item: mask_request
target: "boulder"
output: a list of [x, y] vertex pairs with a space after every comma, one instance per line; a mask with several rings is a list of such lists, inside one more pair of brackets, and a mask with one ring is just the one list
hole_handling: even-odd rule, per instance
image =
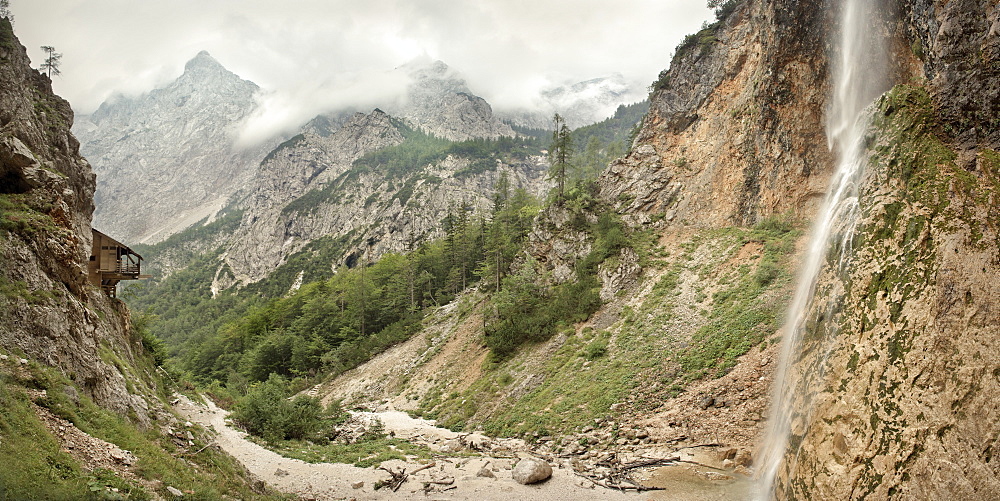
[[512, 472], [513, 479], [519, 483], [526, 485], [541, 482], [551, 477], [552, 473], [552, 467], [546, 462], [538, 459], [530, 458], [526, 458], [519, 461], [514, 468]]
[[446, 441], [440, 446], [439, 451], [446, 454], [459, 452], [465, 449], [464, 445], [460, 439], [451, 439]]

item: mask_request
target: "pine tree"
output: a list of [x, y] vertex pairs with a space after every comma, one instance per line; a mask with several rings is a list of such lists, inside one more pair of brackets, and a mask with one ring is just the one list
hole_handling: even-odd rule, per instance
[[50, 46], [41, 46], [41, 49], [47, 54], [44, 62], [40, 66], [39, 71], [47, 73], [50, 80], [53, 74], [58, 75], [62, 74], [59, 68], [62, 53], [56, 53], [54, 47]]
[[10, 10], [9, 0], [0, 0], [0, 18], [6, 18], [9, 22], [13, 23], [14, 17]]
[[567, 167], [570, 161], [572, 152], [572, 140], [570, 130], [561, 116], [557, 112], [554, 117], [555, 129], [553, 133], [553, 142], [550, 151], [550, 157], [551, 165], [549, 173], [549, 178], [555, 180], [557, 184], [556, 203], [558, 206], [562, 206], [564, 201], [565, 188], [567, 173]]

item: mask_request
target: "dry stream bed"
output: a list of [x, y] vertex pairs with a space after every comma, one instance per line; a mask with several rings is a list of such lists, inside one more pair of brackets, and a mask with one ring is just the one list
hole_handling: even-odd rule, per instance
[[[200, 404], [181, 396], [174, 408], [181, 416], [214, 432], [214, 444], [241, 462], [250, 472], [277, 490], [315, 500], [435, 499], [440, 500], [462, 499], [493, 500], [527, 499], [538, 500], [594, 499], [609, 500], [729, 500], [750, 499], [751, 482], [746, 477], [723, 468], [717, 452], [711, 448], [692, 448], [677, 450], [653, 447], [618, 455], [610, 450], [592, 462], [585, 462], [574, 456], [542, 454], [520, 439], [493, 439], [479, 434], [461, 434], [436, 426], [430, 421], [413, 418], [403, 412], [393, 410], [370, 413], [383, 423], [385, 432], [413, 443], [429, 446], [435, 453], [431, 459], [393, 460], [382, 462], [382, 468], [363, 468], [341, 463], [311, 463], [282, 456], [248, 439], [247, 434], [228, 425], [227, 412], [210, 403]], [[545, 459], [552, 467], [552, 477], [538, 484], [521, 485], [512, 478], [512, 468], [519, 459], [530, 457]], [[610, 489], [599, 485], [623, 479], [625, 472], [639, 486], [663, 489], [643, 491]], [[393, 479], [390, 472], [405, 473], [405, 479], [394, 492], [387, 486], [376, 491], [375, 486]]]

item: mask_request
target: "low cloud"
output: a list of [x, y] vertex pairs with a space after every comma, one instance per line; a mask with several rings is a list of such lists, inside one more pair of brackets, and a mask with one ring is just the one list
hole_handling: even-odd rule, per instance
[[346, 76], [339, 81], [304, 81], [298, 86], [284, 89], [280, 92], [262, 92], [258, 98], [258, 111], [247, 120], [237, 141], [237, 147], [253, 146], [277, 136], [288, 136], [294, 134], [302, 125], [318, 115], [332, 112], [355, 111], [366, 113], [377, 107], [392, 107], [399, 104], [405, 95], [410, 80], [398, 72], [383, 72], [370, 71]]
[[405, 83], [392, 76], [391, 70], [420, 55], [443, 61], [464, 75], [472, 91], [486, 98], [498, 110], [537, 106], [539, 90], [619, 72], [636, 87], [645, 88], [668, 63], [674, 48], [685, 34], [693, 32], [712, 15], [702, 0], [504, 0], [368, 0], [301, 0], [291, 3], [257, 0], [226, 2], [175, 0], [168, 2], [124, 0], [11, 0], [16, 32], [37, 64], [42, 57], [39, 45], [54, 45], [63, 55], [63, 74], [53, 80], [56, 91], [71, 101], [77, 113], [89, 113], [114, 94], [137, 95], [167, 84], [181, 73], [185, 62], [204, 49], [230, 70], [264, 88], [260, 114], [249, 122], [241, 141], [254, 141], [273, 131], [285, 131], [321, 112], [351, 103], [372, 105], [398, 92]]

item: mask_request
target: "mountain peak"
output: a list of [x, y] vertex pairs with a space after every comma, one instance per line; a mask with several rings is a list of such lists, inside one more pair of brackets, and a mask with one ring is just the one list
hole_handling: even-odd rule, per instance
[[203, 50], [185, 64], [185, 72], [201, 69], [211, 69], [215, 70], [220, 69], [225, 69], [222, 65], [205, 50]]

